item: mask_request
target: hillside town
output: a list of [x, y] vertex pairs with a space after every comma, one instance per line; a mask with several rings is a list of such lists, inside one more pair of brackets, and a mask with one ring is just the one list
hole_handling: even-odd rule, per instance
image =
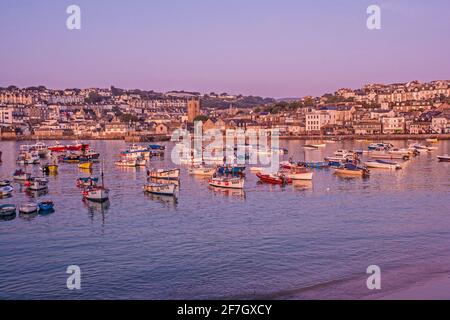
[[296, 99], [276, 99], [218, 93], [203, 94], [196, 92], [175, 91], [159, 93], [153, 91], [127, 90], [116, 88], [99, 88], [52, 90], [43, 86], [24, 88], [12, 86], [0, 89], [0, 115], [1, 139], [63, 139], [67, 138], [92, 139], [138, 139], [163, 140], [168, 138], [174, 130], [181, 128], [191, 129], [194, 121], [203, 121], [203, 130], [216, 129], [224, 131], [228, 129], [260, 130], [277, 128], [283, 137], [295, 137], [325, 135], [366, 135], [389, 134], [450, 134], [450, 80], [440, 80], [427, 83], [416, 81], [392, 84], [369, 84], [359, 89], [342, 88], [320, 97], [309, 96]]

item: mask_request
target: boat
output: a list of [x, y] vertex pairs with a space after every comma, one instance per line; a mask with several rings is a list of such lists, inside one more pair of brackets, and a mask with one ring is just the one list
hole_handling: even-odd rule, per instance
[[78, 164], [78, 168], [83, 169], [91, 169], [93, 165], [93, 162], [89, 161], [87, 162], [81, 162]]
[[14, 180], [26, 181], [26, 180], [30, 179], [31, 175], [31, 174], [25, 172], [21, 169], [19, 169], [15, 171], [13, 175]]
[[8, 185], [9, 186], [4, 186], [0, 187], [0, 197], [6, 197], [11, 196], [14, 189], [13, 187]]
[[25, 182], [24, 186], [27, 187], [28, 190], [34, 191], [38, 191], [43, 190], [48, 188], [48, 180], [45, 178], [31, 178]]
[[152, 144], [148, 146], [149, 149], [154, 150], [165, 150], [166, 147], [163, 145]]
[[311, 144], [311, 146], [317, 148], [321, 148], [326, 147], [326, 144]]
[[253, 173], [260, 172], [261, 172], [265, 170], [267, 168], [261, 167], [250, 167], [250, 172], [255, 172]]
[[0, 187], [9, 186], [10, 186], [12, 182], [8, 180], [4, 179], [0, 179]]
[[303, 146], [304, 149], [315, 150], [319, 149], [319, 147], [317, 145], [307, 144]]
[[391, 169], [395, 170], [397, 169], [401, 169], [402, 167], [399, 163], [390, 161], [382, 160], [373, 160], [371, 161], [367, 161], [364, 163], [367, 167], [372, 168]]
[[77, 143], [70, 145], [68, 145], [64, 148], [69, 151], [79, 151], [88, 150], [89, 148], [89, 144], [84, 144], [78, 141], [75, 142]]
[[425, 140], [428, 142], [433, 143], [438, 143], [438, 139], [436, 138], [430, 138]]
[[22, 213], [26, 214], [30, 214], [38, 212], [39, 208], [37, 204], [35, 203], [26, 203], [19, 206], [19, 212]]
[[152, 169], [154, 170], [148, 170], [147, 172], [147, 176], [151, 178], [162, 179], [174, 180], [178, 180], [180, 176], [180, 169], [156, 169], [158, 170]]
[[137, 165], [137, 164], [136, 160], [132, 159], [123, 159], [118, 161], [117, 162], [116, 160], [115, 165], [122, 167], [136, 167]]
[[335, 169], [335, 174], [341, 175], [358, 176], [365, 177], [369, 176], [370, 172], [367, 168], [354, 165], [355, 164], [348, 163], [339, 168]]
[[416, 149], [420, 152], [421, 151], [426, 151], [430, 152], [437, 149], [437, 147], [430, 147], [425, 145], [419, 144], [416, 143], [409, 146], [410, 149]]
[[178, 187], [174, 184], [170, 183], [160, 184], [162, 183], [149, 183], [145, 185], [144, 186], [144, 191], [152, 194], [167, 195], [171, 195], [171, 196], [175, 195], [176, 187]]
[[56, 174], [58, 171], [58, 165], [54, 164], [45, 164], [42, 168], [42, 172], [45, 174]]
[[214, 177], [208, 180], [208, 182], [210, 186], [215, 187], [225, 188], [234, 189], [243, 189], [244, 187], [245, 180], [243, 178], [235, 177]]
[[295, 168], [287, 169], [283, 169], [279, 172], [288, 178], [294, 180], [312, 180], [313, 174], [314, 173], [310, 171], [303, 167], [299, 167]]
[[380, 150], [378, 149], [388, 150], [393, 147], [393, 145], [389, 143], [372, 143], [368, 146], [368, 150]]
[[244, 166], [225, 165], [221, 166], [218, 166], [216, 170], [219, 175], [240, 175], [244, 173], [246, 167]]
[[8, 217], [12, 216], [16, 214], [16, 205], [12, 204], [0, 204], [0, 217]]
[[145, 167], [147, 164], [147, 160], [142, 157], [137, 159], [136, 160], [136, 166], [141, 167]]
[[95, 202], [105, 202], [109, 200], [109, 189], [105, 188], [104, 185], [104, 178], [103, 170], [101, 176], [102, 183], [99, 187], [99, 185], [92, 185], [84, 188], [82, 194], [84, 198], [84, 199]]
[[21, 152], [18, 157], [17, 162], [17, 164], [22, 165], [36, 164], [39, 163], [40, 159], [39, 155], [37, 151], [27, 151], [25, 152]]
[[329, 167], [329, 163], [327, 162], [322, 162], [318, 161], [320, 162], [299, 162], [299, 165], [301, 165], [308, 168], [313, 168], [318, 169], [327, 168]]
[[280, 173], [268, 174], [264, 174], [260, 172], [259, 171], [256, 175], [260, 180], [262, 182], [279, 185], [291, 184], [293, 180], [292, 179], [285, 176], [284, 174]]
[[442, 156], [437, 156], [437, 157], [440, 162], [450, 162], [450, 155], [440, 155]]
[[66, 146], [63, 145], [58, 142], [56, 142], [56, 144], [52, 146], [49, 146], [48, 149], [53, 152], [65, 152], [66, 150]]
[[77, 187], [84, 187], [93, 186], [97, 184], [99, 179], [98, 177], [80, 177], [82, 178], [78, 178], [76, 183]]
[[21, 145], [20, 147], [20, 151], [22, 152], [26, 152], [35, 151], [41, 157], [46, 157], [50, 152], [47, 145], [41, 142], [38, 142], [33, 145]]
[[53, 211], [54, 209], [54, 203], [52, 201], [48, 200], [47, 201], [43, 201], [38, 203], [39, 212], [46, 212]]
[[389, 151], [383, 150], [372, 150], [374, 151], [369, 151], [368, 150], [367, 155], [372, 158], [387, 159], [399, 159], [408, 160], [410, 159], [410, 155], [409, 154], [399, 153], [390, 153]]
[[211, 167], [199, 166], [195, 166], [191, 168], [188, 171], [190, 175], [205, 176], [212, 176], [216, 171], [216, 169]]
[[99, 159], [100, 155], [100, 153], [92, 149], [87, 149], [89, 150], [85, 151], [82, 153], [83, 157], [89, 160], [94, 160], [94, 161]]

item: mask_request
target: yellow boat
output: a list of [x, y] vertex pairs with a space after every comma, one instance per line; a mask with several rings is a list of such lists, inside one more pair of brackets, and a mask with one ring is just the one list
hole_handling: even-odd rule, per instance
[[54, 164], [48, 164], [43, 167], [43, 172], [49, 174], [57, 174], [58, 172], [58, 165]]
[[81, 169], [91, 169], [93, 164], [92, 162], [81, 162], [83, 163], [79, 163], [78, 166]]
[[432, 139], [434, 138], [429, 138], [431, 139], [426, 139], [427, 142], [433, 143], [437, 143], [438, 141], [438, 139], [436, 138]]

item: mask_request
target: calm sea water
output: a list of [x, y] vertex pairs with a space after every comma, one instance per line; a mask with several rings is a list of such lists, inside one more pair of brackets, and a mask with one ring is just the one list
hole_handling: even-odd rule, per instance
[[[258, 184], [255, 175], [247, 171], [245, 192], [226, 192], [210, 189], [205, 179], [190, 177], [183, 168], [178, 201], [143, 194], [142, 187], [146, 179], [145, 169], [120, 169], [112, 164], [126, 144], [121, 141], [90, 141], [91, 146], [100, 152], [105, 160], [105, 183], [111, 190], [111, 201], [106, 205], [84, 203], [74, 181], [85, 174], [72, 164], [61, 164], [58, 176], [50, 177], [49, 193], [36, 199], [53, 199], [57, 212], [44, 216], [25, 217], [19, 215], [13, 220], [0, 222], [0, 299], [170, 299], [255, 298], [295, 299], [322, 298], [369, 298], [377, 295], [366, 288], [366, 268], [374, 263], [382, 269], [382, 293], [390, 292], [450, 270], [450, 163], [438, 163], [435, 155], [450, 153], [450, 142], [442, 141], [436, 144], [439, 150], [414, 158], [401, 170], [394, 172], [373, 169], [369, 179], [346, 179], [333, 175], [331, 170], [315, 170], [313, 182], [284, 187]], [[299, 141], [286, 141], [282, 143], [295, 159], [320, 160], [339, 148], [366, 148], [368, 143], [346, 142], [330, 144], [322, 150], [304, 152]], [[0, 177], [10, 178], [14, 170], [19, 142], [0, 142], [3, 159], [0, 169]], [[66, 268], [70, 265], [79, 265], [82, 273], [81, 291], [66, 289]], [[25, 193], [17, 183], [13, 198], [0, 199], [0, 203], [23, 203], [36, 196]], [[151, 160], [154, 167], [172, 166], [167, 155], [165, 160]], [[398, 147], [406, 146], [406, 142], [392, 141]], [[93, 173], [98, 173], [100, 165], [96, 165]]]

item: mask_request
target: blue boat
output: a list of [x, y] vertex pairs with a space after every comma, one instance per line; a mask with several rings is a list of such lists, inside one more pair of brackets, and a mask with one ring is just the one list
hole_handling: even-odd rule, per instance
[[299, 162], [299, 165], [301, 165], [305, 167], [312, 168], [320, 169], [323, 168], [328, 168], [330, 166], [329, 162]]
[[220, 175], [238, 175], [243, 174], [244, 171], [246, 167], [244, 166], [219, 166], [217, 169], [217, 173]]
[[148, 146], [150, 148], [148, 149], [157, 150], [165, 150], [165, 146], [161, 145], [157, 145], [153, 144]]
[[51, 201], [43, 201], [38, 204], [39, 210], [39, 211], [48, 212], [52, 211], [54, 208], [54, 203]]

